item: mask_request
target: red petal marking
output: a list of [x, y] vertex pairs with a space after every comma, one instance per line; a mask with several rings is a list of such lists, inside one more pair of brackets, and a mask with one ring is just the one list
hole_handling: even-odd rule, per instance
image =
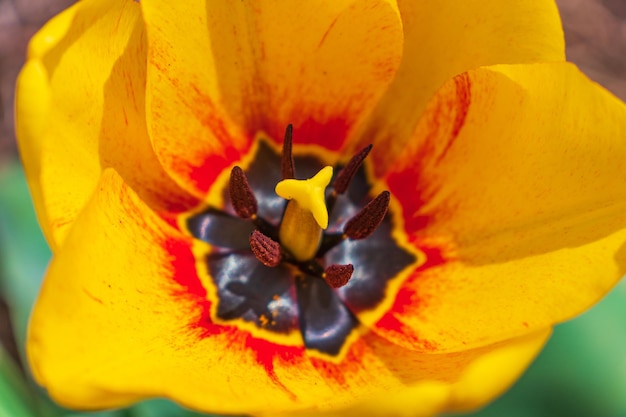
[[256, 353], [256, 362], [264, 368], [268, 376], [276, 386], [280, 387], [292, 400], [296, 400], [297, 396], [286, 387], [279, 379], [274, 368], [274, 363], [276, 359], [280, 360], [286, 364], [293, 364], [295, 359], [303, 357], [305, 352], [303, 347], [289, 347], [275, 344], [249, 335], [245, 340], [245, 348], [250, 349]]
[[99, 298], [90, 293], [87, 289], [83, 288], [82, 289], [83, 293], [89, 297], [89, 298], [98, 303], [102, 305], [104, 305], [104, 302]]
[[166, 196], [168, 197], [159, 196], [155, 191], [155, 197], [159, 198], [159, 202], [164, 210], [175, 213], [180, 213], [188, 210], [193, 207], [197, 206], [200, 200], [192, 196], [176, 196], [173, 199], [171, 195]]
[[[387, 185], [390, 191], [402, 206], [403, 212], [404, 227], [407, 235], [425, 228], [434, 220], [434, 216], [427, 214], [420, 214], [420, 208], [424, 207], [429, 199], [424, 189], [419, 187], [421, 170], [418, 168], [420, 156], [417, 156], [415, 166], [400, 173], [393, 173], [387, 177]], [[407, 177], [411, 178], [411, 181], [407, 181]]]
[[171, 264], [174, 272], [173, 279], [182, 289], [172, 295], [189, 299], [199, 307], [200, 313], [196, 321], [190, 324], [193, 329], [200, 329], [199, 338], [212, 337], [223, 334], [228, 334], [234, 340], [242, 341], [245, 349], [249, 349], [254, 356], [257, 362], [266, 372], [271, 381], [282, 389], [295, 401], [296, 397], [279, 379], [274, 368], [275, 361], [281, 361], [287, 365], [294, 363], [294, 359], [303, 358], [305, 354], [304, 346], [286, 346], [273, 343], [253, 336], [249, 333], [241, 330], [235, 326], [230, 326], [213, 323], [210, 315], [211, 303], [207, 297], [207, 293], [198, 276], [195, 267], [195, 259], [188, 240], [170, 239], [165, 242], [165, 247], [172, 257]]
[[415, 329], [409, 328], [396, 317], [406, 314], [407, 307], [411, 306], [412, 315], [416, 310], [415, 306], [417, 303], [418, 308], [426, 308], [428, 300], [419, 297], [414, 288], [420, 286], [418, 282], [422, 273], [428, 269], [439, 267], [449, 261], [445, 257], [441, 248], [435, 247], [421, 247], [417, 245], [426, 257], [426, 262], [416, 269], [401, 287], [396, 295], [393, 305], [375, 325], [377, 327], [390, 330], [391, 332], [400, 334], [415, 345], [421, 345], [425, 350], [437, 351], [437, 345], [427, 340], [420, 339], [416, 334]]
[[333, 363], [320, 358], [312, 357], [310, 359], [311, 363], [321, 376], [324, 380], [333, 381], [340, 387], [347, 388], [347, 383], [344, 374], [345, 370]]
[[454, 78], [456, 89], [456, 104], [455, 108], [456, 110], [455, 117], [449, 139], [445, 148], [438, 156], [437, 161], [441, 160], [445, 155], [456, 139], [466, 119], [471, 101], [471, 82], [468, 74], [464, 73]]
[[[192, 84], [187, 88], [179, 87], [179, 91], [186, 91], [190, 93], [187, 99], [189, 108], [194, 110], [194, 117], [214, 136], [214, 140], [219, 143], [220, 152], [203, 155], [204, 161], [198, 166], [189, 165], [189, 158], [181, 158], [177, 155], [172, 155], [171, 168], [187, 177], [191, 185], [203, 192], [207, 192], [219, 174], [234, 162], [239, 161], [252, 145], [252, 135], [247, 135], [242, 138], [246, 141], [238, 148], [233, 145], [233, 138], [234, 132], [229, 131], [226, 120], [227, 116], [220, 112], [210, 97], [203, 93], [197, 85]], [[188, 137], [188, 141], [206, 140], [208, 138], [200, 138]], [[171, 81], [177, 83], [177, 79]]]
[[337, 15], [333, 20], [321, 38], [318, 44], [317, 48], [320, 49], [325, 42], [329, 34], [337, 23], [339, 19], [340, 15]]
[[336, 118], [321, 122], [312, 118], [309, 118], [296, 127], [298, 144], [316, 144], [330, 150], [339, 150], [345, 142], [347, 138], [348, 131], [351, 125], [345, 118]]
[[167, 212], [160, 212], [156, 214], [166, 223], [170, 226], [177, 231], [182, 232], [178, 224], [178, 220], [179, 216], [177, 213]]
[[199, 308], [199, 315], [197, 321], [189, 323], [191, 327], [201, 330], [199, 337], [203, 338], [221, 334], [230, 330], [228, 327], [218, 325], [212, 322], [211, 315], [211, 303], [208, 298], [206, 290], [202, 284], [197, 274], [195, 266], [195, 258], [191, 249], [191, 239], [188, 241], [184, 240], [168, 239], [165, 243], [165, 248], [171, 256], [171, 263], [173, 271], [173, 278], [176, 283], [180, 285], [181, 289], [173, 294], [176, 297], [183, 297], [189, 300]]
[[[465, 122], [471, 102], [471, 83], [468, 74], [463, 74], [454, 78], [456, 89], [456, 97], [437, 100], [437, 108], [428, 110], [428, 114], [455, 114], [448, 138], [442, 148], [441, 143], [440, 130], [448, 130], [440, 125], [442, 121], [436, 117], [429, 117], [430, 127], [428, 136], [424, 138], [417, 138], [422, 144], [417, 154], [408, 155], [411, 159], [411, 164], [405, 164], [405, 168], [401, 171], [393, 171], [385, 178], [389, 189], [402, 205], [405, 229], [408, 234], [418, 232], [426, 227], [439, 213], [425, 215], [421, 210], [427, 201], [431, 200], [434, 194], [438, 191], [438, 187], [429, 186], [425, 178], [424, 172], [442, 159], [453, 145]], [[389, 166], [386, 162], [382, 161], [382, 166]], [[379, 157], [375, 151], [372, 156]], [[376, 168], [376, 162], [372, 165]]]
[[[265, 118], [258, 123], [258, 130], [267, 132], [271, 139], [278, 143], [278, 138], [283, 138], [285, 131], [285, 125], [289, 123], [293, 123], [294, 139], [295, 145], [310, 144], [315, 144], [332, 151], [340, 150], [346, 141], [349, 130], [352, 126], [352, 122], [345, 115], [340, 115], [324, 121], [325, 114], [317, 119], [313, 113], [307, 113], [305, 118], [301, 117], [300, 114], [293, 115], [291, 119], [285, 122], [274, 119]], [[297, 105], [293, 105], [295, 109], [302, 108]]]
[[[251, 140], [246, 145], [246, 149], [242, 150], [238, 149], [231, 144], [225, 145], [220, 154], [210, 154], [205, 156], [203, 163], [199, 166], [188, 166], [185, 161], [181, 161], [180, 166], [173, 165], [173, 168], [179, 172], [188, 170], [187, 174], [189, 182], [196, 188], [203, 192], [207, 192], [213, 183], [222, 171], [230, 166], [234, 162], [241, 160], [247, 148], [251, 146]], [[228, 138], [224, 143], [230, 143], [232, 139]]]
[[366, 348], [366, 344], [363, 339], [367, 335], [362, 335], [349, 346], [346, 355], [340, 363], [335, 363], [316, 357], [310, 357], [310, 362], [325, 380], [335, 382], [339, 388], [348, 388], [348, 383], [346, 380], [346, 375], [355, 374], [363, 367], [362, 362]]

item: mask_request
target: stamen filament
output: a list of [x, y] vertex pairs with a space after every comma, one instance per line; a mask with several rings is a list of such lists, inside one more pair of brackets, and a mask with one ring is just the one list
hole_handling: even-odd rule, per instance
[[348, 237], [343, 233], [324, 233], [320, 247], [315, 257], [322, 257], [330, 250], [345, 240]]
[[339, 171], [333, 184], [334, 193], [339, 194], [343, 194], [348, 188], [349, 184], [364, 160], [372, 149], [372, 145], [370, 144], [352, 157], [345, 167]]
[[289, 124], [286, 129], [283, 146], [281, 161], [281, 171], [283, 179], [291, 179], [295, 178], [295, 172], [293, 156], [292, 151], [292, 138], [293, 128], [291, 124]]

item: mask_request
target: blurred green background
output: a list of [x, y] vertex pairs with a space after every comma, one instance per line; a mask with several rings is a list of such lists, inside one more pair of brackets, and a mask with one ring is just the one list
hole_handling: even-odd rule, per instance
[[[28, 316], [47, 264], [50, 253], [38, 227], [16, 150], [12, 119], [13, 83], [23, 61], [26, 41], [45, 20], [72, 2], [68, 0], [0, 0], [0, 345], [0, 417], [55, 417], [59, 416], [136, 417], [179, 417], [200, 415], [185, 410], [166, 400], [154, 400], [141, 403], [128, 409], [99, 413], [77, 413], [56, 407], [24, 372], [23, 345]], [[580, 317], [557, 327], [552, 338], [543, 352], [526, 373], [508, 393], [483, 410], [468, 415], [478, 417], [626, 417], [626, 286], [623, 281], [597, 306]], [[622, 98], [626, 100], [626, 0], [559, 0], [558, 4], [561, 9], [568, 46], [568, 58], [579, 65], [588, 75]]]

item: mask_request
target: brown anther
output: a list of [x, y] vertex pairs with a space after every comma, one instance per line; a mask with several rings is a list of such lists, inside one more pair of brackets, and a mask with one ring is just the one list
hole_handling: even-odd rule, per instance
[[387, 191], [382, 191], [375, 199], [371, 201], [358, 213], [347, 222], [344, 228], [344, 234], [348, 236], [351, 239], [357, 240], [366, 238], [372, 234], [380, 224], [386, 215], [390, 199], [390, 193]]
[[361, 165], [363, 161], [367, 156], [372, 148], [372, 145], [370, 144], [352, 157], [345, 167], [338, 173], [336, 178], [333, 184], [334, 192], [337, 194], [343, 194], [347, 190], [350, 183], [352, 179]]
[[229, 187], [231, 202], [235, 211], [239, 217], [246, 219], [250, 218], [256, 215], [258, 209], [257, 202], [243, 170], [236, 165], [231, 171]]
[[281, 161], [281, 167], [282, 179], [295, 179], [295, 173], [294, 162], [292, 152], [292, 138], [293, 128], [291, 124], [289, 124], [286, 129], [283, 146]]
[[352, 264], [343, 265], [333, 264], [326, 268], [322, 277], [332, 288], [339, 288], [347, 284], [353, 274], [354, 268]]
[[269, 267], [274, 267], [280, 264], [282, 257], [280, 244], [257, 230], [255, 230], [251, 235], [249, 240], [251, 249], [256, 258], [263, 264]]

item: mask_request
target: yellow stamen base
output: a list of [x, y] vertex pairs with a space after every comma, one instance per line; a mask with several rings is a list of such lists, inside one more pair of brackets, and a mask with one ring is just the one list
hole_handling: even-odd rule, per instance
[[279, 232], [280, 243], [299, 261], [305, 261], [313, 259], [319, 247], [322, 237], [322, 230], [309, 210], [302, 208], [296, 200], [291, 200], [287, 205], [281, 224]]

